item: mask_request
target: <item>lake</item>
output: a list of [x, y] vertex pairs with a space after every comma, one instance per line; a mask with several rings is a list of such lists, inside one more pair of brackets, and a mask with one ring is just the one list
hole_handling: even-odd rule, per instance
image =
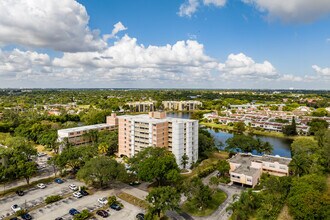
[[[273, 146], [273, 150], [272, 155], [277, 155], [285, 157], [291, 157], [291, 153], [290, 146], [292, 142], [292, 140], [285, 138], [271, 137], [259, 135], [255, 135], [254, 137], [258, 137], [259, 138], [263, 141], [267, 141]], [[217, 141], [219, 141], [225, 145], [225, 143], [227, 139], [232, 137], [233, 135], [234, 134], [228, 132], [216, 129], [208, 128], [207, 129], [216, 140]], [[167, 115], [168, 117], [172, 117], [189, 119], [192, 113], [188, 112], [168, 112]]]

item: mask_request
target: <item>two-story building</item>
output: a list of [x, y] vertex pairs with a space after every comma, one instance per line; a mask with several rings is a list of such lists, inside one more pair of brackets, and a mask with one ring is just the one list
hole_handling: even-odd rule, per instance
[[266, 155], [261, 155], [263, 156], [241, 153], [237, 153], [236, 155], [229, 159], [230, 169], [230, 178], [232, 182], [239, 183], [243, 185], [247, 185], [250, 186], [255, 187], [259, 181], [262, 173], [268, 173], [272, 175], [281, 176], [289, 176], [289, 168], [288, 166], [292, 158], [287, 158], [278, 156]]

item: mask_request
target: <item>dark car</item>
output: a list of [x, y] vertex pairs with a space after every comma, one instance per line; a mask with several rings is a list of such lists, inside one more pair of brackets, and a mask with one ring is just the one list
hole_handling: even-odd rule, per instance
[[110, 207], [111, 208], [117, 211], [121, 210], [121, 207], [117, 204], [114, 204], [110, 205]]
[[12, 218], [9, 219], [11, 220], [20, 220], [16, 217], [12, 217]]
[[16, 194], [20, 196], [23, 196], [24, 194], [25, 193], [21, 190], [17, 190], [19, 191], [16, 191]]
[[59, 217], [55, 218], [55, 220], [63, 220], [63, 218], [62, 217]]
[[140, 220], [144, 220], [144, 214], [143, 213], [139, 213], [136, 215], [136, 219]]
[[90, 194], [88, 192], [84, 190], [83, 190], [78, 191], [82, 194], [80, 195], [86, 196]]
[[32, 220], [32, 216], [29, 214], [27, 213], [21, 216], [23, 218], [21, 219], [28, 220]]
[[109, 213], [107, 211], [103, 210], [99, 210], [95, 213], [98, 215], [104, 218], [108, 217], [109, 215]]
[[59, 184], [65, 183], [64, 182], [62, 179], [58, 178], [57, 178], [53, 181], [55, 182]]
[[81, 213], [79, 211], [73, 208], [69, 210], [69, 214], [74, 216], [75, 215]]

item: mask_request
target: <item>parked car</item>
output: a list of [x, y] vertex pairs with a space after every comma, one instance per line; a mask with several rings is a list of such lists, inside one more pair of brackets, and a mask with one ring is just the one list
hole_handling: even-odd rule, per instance
[[136, 219], [139, 220], [144, 220], [144, 214], [143, 213], [139, 213], [136, 215]]
[[38, 152], [40, 153], [37, 153], [38, 158], [39, 157], [46, 156], [47, 154], [42, 152]]
[[69, 214], [73, 216], [80, 213], [79, 211], [73, 208], [69, 210]]
[[86, 196], [90, 194], [88, 192], [84, 190], [80, 190], [79, 192], [84, 196]]
[[104, 205], [108, 203], [108, 199], [105, 197], [101, 197], [103, 198], [99, 198], [98, 201], [100, 204]]
[[11, 220], [20, 220], [16, 217], [12, 217], [12, 218], [9, 219]]
[[64, 182], [62, 179], [58, 178], [57, 178], [53, 181], [55, 182], [59, 184], [65, 183]]
[[110, 208], [116, 210], [117, 211], [121, 210], [121, 207], [117, 204], [114, 204], [110, 205]]
[[16, 193], [18, 196], [23, 196], [24, 194], [25, 193], [21, 190], [17, 190]]
[[107, 211], [103, 210], [99, 210], [95, 213], [98, 215], [104, 218], [108, 217], [109, 215], [109, 213]]
[[132, 181], [134, 182], [130, 182], [129, 185], [134, 186], [142, 184], [138, 181]]
[[55, 220], [63, 220], [63, 218], [62, 217], [59, 217], [55, 218]]
[[75, 192], [74, 191], [73, 196], [77, 198], [81, 198], [83, 195], [79, 192]]
[[28, 213], [24, 213], [26, 214], [21, 215], [22, 219], [25, 220], [32, 220], [32, 216]]
[[40, 184], [37, 184], [37, 187], [41, 189], [47, 188], [46, 187], [46, 185], [42, 183], [38, 183]]
[[15, 212], [22, 210], [22, 209], [19, 205], [15, 204], [11, 206], [11, 209]]
[[78, 190], [78, 188], [75, 184], [71, 184], [70, 183], [69, 188], [74, 191]]

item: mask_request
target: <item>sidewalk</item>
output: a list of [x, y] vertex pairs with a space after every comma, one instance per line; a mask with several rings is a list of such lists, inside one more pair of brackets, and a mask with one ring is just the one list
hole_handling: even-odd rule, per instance
[[[27, 185], [27, 183], [25, 179], [19, 179], [21, 180], [16, 180], [11, 182], [7, 184], [0, 184], [0, 192], [4, 192], [6, 190], [12, 189], [17, 187]], [[40, 175], [33, 177], [30, 179], [30, 183], [40, 180], [49, 178], [54, 176], [54, 174], [53, 172], [45, 171], [40, 174]]]

